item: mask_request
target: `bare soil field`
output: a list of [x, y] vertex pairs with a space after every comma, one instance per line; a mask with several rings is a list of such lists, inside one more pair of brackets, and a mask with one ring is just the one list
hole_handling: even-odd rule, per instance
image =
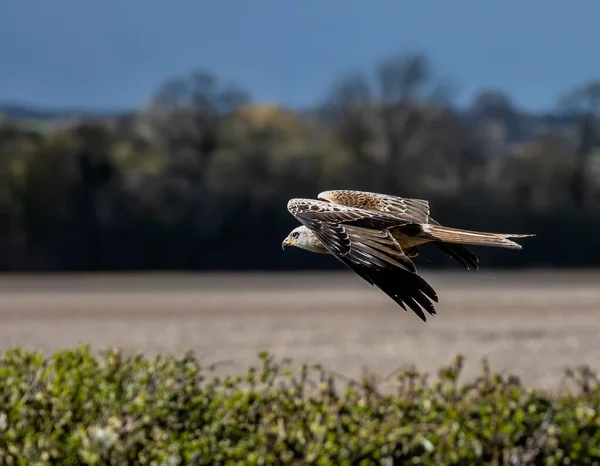
[[524, 383], [553, 389], [560, 385], [565, 367], [584, 364], [600, 367], [600, 272], [562, 271], [526, 272], [423, 272], [423, 276], [435, 287], [440, 298], [437, 315], [423, 323], [411, 312], [405, 312], [386, 296], [350, 272], [322, 274], [307, 273], [64, 275], [0, 275], [0, 351], [17, 345], [47, 352], [86, 343], [96, 351], [117, 345], [127, 351], [142, 351], [150, 356], [162, 351], [180, 355], [191, 349], [205, 363], [219, 362], [218, 372], [239, 373], [258, 361], [257, 352], [267, 349], [277, 357], [292, 357], [295, 362], [320, 362], [330, 369], [350, 377], [357, 377], [364, 368], [381, 376], [410, 365], [434, 373], [460, 352], [467, 356], [465, 376], [479, 372], [481, 359], [486, 357], [493, 368], [519, 375]]

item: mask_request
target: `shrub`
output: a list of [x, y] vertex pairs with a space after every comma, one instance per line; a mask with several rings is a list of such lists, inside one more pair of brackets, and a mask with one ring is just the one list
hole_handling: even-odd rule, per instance
[[258, 367], [250, 367], [245, 376], [221, 378], [189, 354], [181, 358], [162, 356], [151, 359], [138, 355], [126, 356], [117, 348], [95, 357], [87, 346], [57, 352], [50, 357], [18, 348], [4, 353], [0, 359], [0, 464], [149, 464], [162, 465], [205, 464], [316, 464], [320, 465], [387, 464], [600, 464], [600, 383], [587, 366], [567, 373], [576, 383], [575, 389], [554, 395], [523, 387], [516, 377], [491, 372], [485, 361], [481, 375], [470, 383], [458, 383], [463, 361], [460, 355], [430, 383], [425, 375], [411, 369], [398, 374], [393, 391], [382, 391], [368, 376], [359, 381], [345, 381], [343, 389], [335, 387], [341, 381], [319, 366], [293, 366], [289, 360], [277, 362], [268, 353], [261, 353]]

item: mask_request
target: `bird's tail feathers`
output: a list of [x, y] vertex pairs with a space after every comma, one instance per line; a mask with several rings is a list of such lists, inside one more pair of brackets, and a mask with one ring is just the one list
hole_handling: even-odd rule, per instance
[[427, 224], [422, 226], [424, 232], [430, 239], [448, 243], [507, 248], [520, 250], [523, 246], [511, 240], [508, 238], [522, 238], [535, 236], [535, 234], [509, 234], [482, 232], [460, 229], [438, 225]]

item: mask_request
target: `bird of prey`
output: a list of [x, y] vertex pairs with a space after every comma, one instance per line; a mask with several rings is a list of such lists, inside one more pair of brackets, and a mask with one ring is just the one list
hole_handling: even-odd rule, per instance
[[412, 259], [418, 255], [418, 246], [430, 242], [468, 269], [479, 269], [477, 256], [463, 245], [488, 246], [522, 250], [522, 246], [508, 239], [535, 236], [530, 234], [507, 234], [473, 231], [442, 226], [431, 217], [429, 204], [426, 200], [355, 190], [332, 190], [319, 193], [316, 199], [295, 198], [288, 201], [287, 209], [302, 225], [291, 231], [282, 243], [282, 248], [292, 246], [316, 253], [331, 254], [369, 283], [379, 288], [405, 310], [407, 305], [421, 320], [426, 321], [425, 311], [433, 316], [436, 312], [433, 302], [438, 302], [438, 297], [434, 289], [419, 275]]

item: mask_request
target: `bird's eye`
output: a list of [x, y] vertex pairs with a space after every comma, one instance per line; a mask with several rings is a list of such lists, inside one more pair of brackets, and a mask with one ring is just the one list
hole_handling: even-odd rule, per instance
[[294, 232], [292, 235], [293, 238], [297, 238], [299, 235], [299, 233], [298, 232]]

